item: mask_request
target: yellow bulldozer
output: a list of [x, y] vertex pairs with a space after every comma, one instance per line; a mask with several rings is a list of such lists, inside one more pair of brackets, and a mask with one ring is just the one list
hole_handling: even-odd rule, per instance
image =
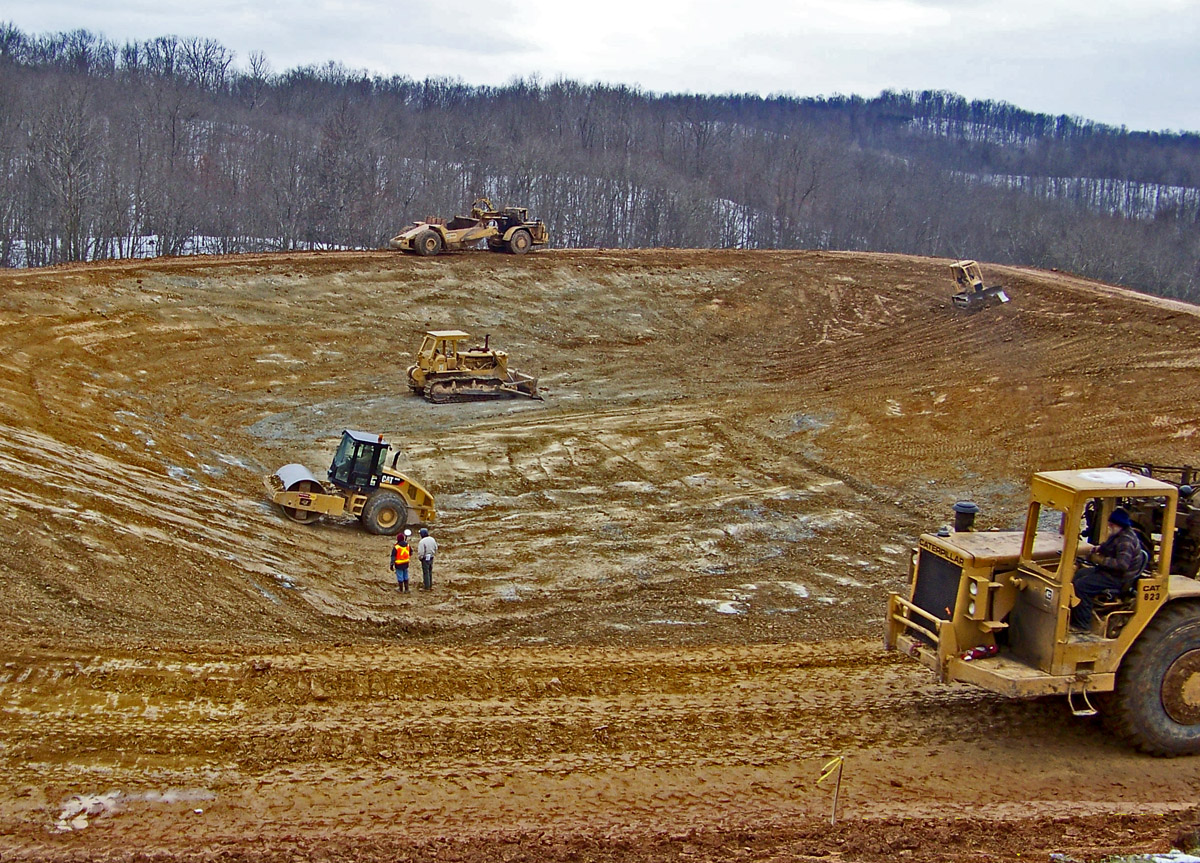
[[432, 522], [436, 516], [433, 496], [422, 486], [395, 469], [400, 452], [394, 454], [390, 468], [385, 464], [390, 445], [379, 435], [344, 429], [340, 442], [327, 473], [327, 481], [318, 480], [305, 466], [293, 463], [283, 466], [275, 473], [262, 478], [270, 499], [281, 507], [287, 517], [299, 523], [312, 523], [323, 515], [334, 516], [350, 515], [356, 517], [368, 532], [380, 535], [395, 533], [407, 524], [423, 524]]
[[522, 397], [541, 400], [536, 377], [509, 369], [507, 352], [490, 349], [490, 336], [485, 336], [483, 346], [463, 347], [473, 338], [470, 334], [457, 330], [427, 331], [416, 356], [416, 362], [407, 368], [408, 385], [413, 392], [436, 404], [503, 398]]
[[[921, 535], [911, 561], [907, 592], [889, 596], [884, 638], [885, 647], [903, 652], [930, 668], [941, 681], [962, 681], [1014, 698], [1064, 694], [1076, 716], [1100, 713], [1112, 730], [1136, 748], [1157, 756], [1200, 753], [1200, 582], [1195, 581], [1194, 540], [1196, 517], [1191, 486], [1149, 476], [1153, 471], [1119, 465], [1092, 469], [1047, 471], [1034, 474], [1023, 531], [975, 531], [973, 523], [978, 508], [968, 501], [956, 504], [955, 527]], [[1071, 611], [1078, 603], [1072, 579], [1118, 505], [1130, 515], [1144, 549], [1138, 577], [1095, 601], [1087, 631], [1070, 628]], [[1190, 558], [1175, 552], [1177, 541], [1181, 549], [1191, 544]]]
[[521, 255], [536, 247], [548, 244], [548, 231], [543, 221], [529, 218], [527, 207], [506, 207], [497, 211], [488, 198], [479, 198], [473, 204], [469, 216], [457, 216], [450, 220], [434, 217], [408, 225], [389, 241], [389, 248], [425, 256], [434, 256], [443, 251], [456, 251], [473, 248], [486, 240], [489, 250]]
[[973, 260], [960, 260], [951, 264], [952, 274], [959, 289], [951, 298], [955, 307], [970, 311], [976, 311], [987, 306], [1008, 303], [1010, 299], [1002, 286], [985, 287], [979, 263]]

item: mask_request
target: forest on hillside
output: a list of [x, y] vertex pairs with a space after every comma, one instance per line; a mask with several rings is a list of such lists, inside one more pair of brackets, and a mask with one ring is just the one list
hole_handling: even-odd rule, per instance
[[412, 219], [459, 213], [483, 195], [500, 205], [525, 206], [548, 223], [553, 247], [707, 247], [892, 251], [1058, 268], [1165, 296], [1200, 301], [1200, 134], [1134, 132], [1069, 117], [1031, 113], [1005, 103], [970, 101], [946, 92], [886, 92], [875, 98], [657, 94], [625, 86], [515, 78], [500, 87], [469, 86], [455, 79], [382, 78], [335, 64], [275, 72], [263, 54], [251, 54], [242, 66], [217, 40], [172, 37], [120, 43], [83, 30], [34, 36], [0, 23], [0, 266], [34, 266], [111, 257], [322, 248], [377, 248]]

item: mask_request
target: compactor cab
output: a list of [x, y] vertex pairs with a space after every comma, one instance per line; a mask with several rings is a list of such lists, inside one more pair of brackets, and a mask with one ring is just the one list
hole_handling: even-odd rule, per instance
[[[964, 525], [921, 536], [913, 557], [908, 594], [889, 596], [884, 646], [904, 652], [926, 665], [942, 680], [968, 682], [1005, 695], [1021, 697], [1063, 694], [1077, 715], [1096, 713], [1091, 696], [1109, 692], [1105, 714], [1116, 732], [1142, 750], [1163, 756], [1200, 752], [1200, 582], [1171, 572], [1178, 496], [1177, 486], [1137, 473], [1112, 467], [1035, 473], [1023, 531], [975, 531]], [[1071, 630], [1071, 609], [1078, 604], [1072, 581], [1086, 554], [1103, 536], [1108, 517], [1118, 505], [1130, 512], [1144, 544], [1144, 569], [1125, 588], [1095, 602], [1087, 631]]]
[[378, 486], [390, 445], [385, 442], [382, 437], [344, 429], [341, 441], [327, 473], [330, 481], [340, 488], [363, 493]]

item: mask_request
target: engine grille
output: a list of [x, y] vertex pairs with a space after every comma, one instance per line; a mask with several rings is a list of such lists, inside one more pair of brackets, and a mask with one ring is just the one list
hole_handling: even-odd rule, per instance
[[918, 556], [917, 577], [912, 600], [913, 604], [935, 617], [944, 620], [953, 620], [962, 572], [961, 567], [940, 557], [922, 550]]

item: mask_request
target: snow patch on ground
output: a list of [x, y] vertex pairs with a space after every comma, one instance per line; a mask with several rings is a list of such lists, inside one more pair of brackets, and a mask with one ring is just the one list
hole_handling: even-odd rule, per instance
[[807, 587], [801, 583], [789, 581], [778, 582], [779, 586], [799, 597], [806, 598], [810, 595]]
[[[92, 819], [112, 816], [134, 804], [140, 803], [172, 805], [182, 803], [190, 804], [216, 799], [215, 793], [204, 789], [169, 789], [164, 792], [153, 791], [134, 794], [126, 794], [118, 789], [101, 794], [74, 794], [65, 801], [52, 829], [56, 833], [74, 832], [87, 828]], [[192, 811], [201, 815], [204, 809], [196, 808]]]
[[461, 494], [445, 495], [438, 497], [439, 509], [446, 510], [475, 511], [493, 506], [497, 503], [497, 497], [493, 494], [486, 492], [466, 492]]
[[701, 605], [707, 607], [719, 614], [730, 615], [739, 615], [747, 613], [748, 609], [746, 605], [741, 601], [710, 598], [701, 598], [696, 601]]

